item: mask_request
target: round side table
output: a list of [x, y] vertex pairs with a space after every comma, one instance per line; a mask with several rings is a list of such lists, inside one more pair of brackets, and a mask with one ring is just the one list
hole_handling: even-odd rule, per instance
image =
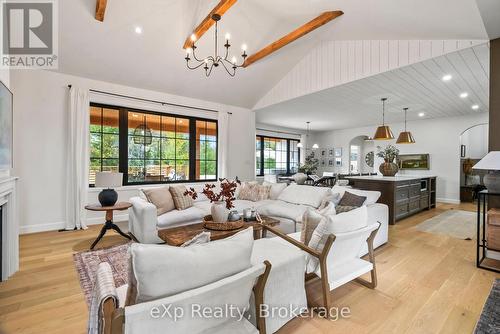
[[118, 233], [122, 236], [130, 240], [131, 240], [131, 237], [123, 232], [117, 225], [113, 223], [113, 213], [115, 210], [122, 211], [131, 208], [132, 204], [128, 202], [117, 202], [115, 205], [111, 206], [104, 207], [99, 204], [93, 204], [85, 206], [85, 209], [92, 211], [106, 211], [106, 219], [105, 223], [96, 239], [90, 247], [91, 251], [95, 246], [105, 234], [107, 230], [112, 229]]

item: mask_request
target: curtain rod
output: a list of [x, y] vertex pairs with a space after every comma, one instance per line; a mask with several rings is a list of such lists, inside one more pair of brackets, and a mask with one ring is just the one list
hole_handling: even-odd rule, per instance
[[298, 133], [294, 133], [281, 131], [277, 130], [271, 130], [260, 128], [256, 128], [256, 130], [260, 131], [264, 131], [278, 133], [284, 134], [295, 135], [301, 136], [303, 134]]
[[[178, 104], [167, 102], [149, 99], [142, 98], [114, 93], [103, 91], [93, 89], [89, 89], [91, 92], [103, 94], [118, 97], [132, 99], [147, 102], [155, 103], [163, 105], [163, 106], [166, 105], [178, 107], [194, 109], [204, 111], [214, 112], [218, 113], [218, 111], [216, 110], [204, 108]], [[69, 83], [68, 88], [70, 88], [73, 86]], [[231, 115], [232, 115], [232, 112], [226, 112]]]

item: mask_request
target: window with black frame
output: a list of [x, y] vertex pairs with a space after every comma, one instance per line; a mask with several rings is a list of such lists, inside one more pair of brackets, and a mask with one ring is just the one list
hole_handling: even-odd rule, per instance
[[217, 180], [217, 121], [192, 117], [137, 110], [119, 107], [112, 107], [92, 104], [90, 110], [90, 160], [89, 183], [92, 187], [95, 181], [95, 172], [100, 171], [119, 171], [124, 173], [124, 185], [184, 182], [202, 180]]
[[300, 150], [297, 146], [300, 140], [286, 138], [282, 138], [263, 136], [256, 136], [256, 176], [285, 174], [296, 173], [299, 167], [300, 155]]

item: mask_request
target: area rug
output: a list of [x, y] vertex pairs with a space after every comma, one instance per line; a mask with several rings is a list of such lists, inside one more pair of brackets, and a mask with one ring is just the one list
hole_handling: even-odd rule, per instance
[[468, 240], [475, 239], [477, 213], [468, 211], [458, 210], [449, 210], [425, 221], [416, 226], [417, 230], [430, 233], [445, 235], [464, 240]]
[[479, 320], [476, 326], [474, 333], [481, 334], [487, 334], [500, 333], [500, 279], [496, 279], [493, 285], [489, 295], [484, 306]]
[[84, 293], [87, 305], [90, 306], [92, 291], [98, 266], [102, 262], [108, 262], [111, 266], [116, 288], [128, 283], [128, 271], [129, 259], [128, 250], [130, 243], [127, 244], [116, 246], [109, 248], [80, 252], [73, 254], [73, 257], [80, 282], [81, 287]]

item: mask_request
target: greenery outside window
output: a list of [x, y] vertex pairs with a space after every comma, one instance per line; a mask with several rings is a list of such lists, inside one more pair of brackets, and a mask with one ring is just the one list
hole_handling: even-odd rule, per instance
[[95, 104], [91, 104], [90, 111], [90, 140], [91, 144], [89, 182], [91, 187], [95, 182], [95, 171], [119, 171], [124, 173], [124, 185], [184, 182], [203, 180], [217, 180], [217, 121], [192, 117], [152, 112], [119, 107], [113, 107]]
[[256, 176], [270, 175], [287, 174], [296, 173], [299, 167], [300, 155], [300, 150], [297, 146], [300, 140], [263, 136], [256, 136]]

